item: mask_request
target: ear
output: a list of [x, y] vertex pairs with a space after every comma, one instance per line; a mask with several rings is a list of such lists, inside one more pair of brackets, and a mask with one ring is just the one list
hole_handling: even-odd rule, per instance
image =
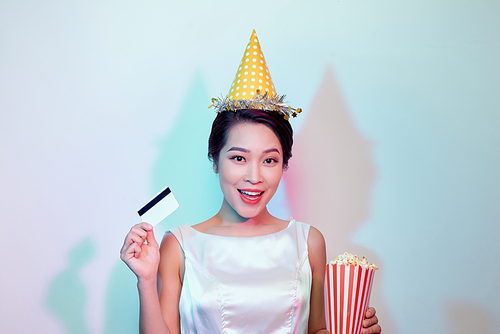
[[218, 168], [216, 164], [214, 162], [213, 166], [213, 170], [215, 174], [218, 174]]

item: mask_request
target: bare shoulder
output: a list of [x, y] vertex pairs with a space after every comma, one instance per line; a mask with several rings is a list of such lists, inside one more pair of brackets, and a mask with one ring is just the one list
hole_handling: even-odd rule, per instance
[[308, 244], [310, 248], [318, 246], [322, 248], [325, 248], [325, 240], [323, 235], [318, 229], [313, 226], [310, 226], [310, 228], [308, 238]]
[[177, 239], [172, 233], [169, 232], [165, 234], [160, 247], [160, 273], [165, 269], [167, 264], [169, 268], [173, 266], [179, 268], [180, 268], [184, 257], [182, 248]]
[[316, 227], [311, 226], [309, 232], [307, 244], [308, 244], [309, 257], [312, 268], [320, 266], [323, 267], [326, 263], [326, 245], [324, 237], [320, 231]]
[[167, 232], [164, 236], [162, 241], [161, 243], [160, 250], [161, 252], [166, 251], [173, 251], [178, 248], [181, 249], [181, 247], [177, 239], [171, 232]]

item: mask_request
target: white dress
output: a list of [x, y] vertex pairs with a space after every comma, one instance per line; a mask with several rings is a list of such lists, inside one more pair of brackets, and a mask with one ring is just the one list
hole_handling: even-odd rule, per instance
[[181, 321], [181, 333], [307, 333], [312, 277], [308, 255], [307, 240], [310, 226], [292, 219], [284, 230], [269, 235], [250, 237], [232, 237], [211, 235], [199, 232], [187, 225], [175, 228], [170, 231], [179, 241], [185, 256], [185, 269], [179, 305]]

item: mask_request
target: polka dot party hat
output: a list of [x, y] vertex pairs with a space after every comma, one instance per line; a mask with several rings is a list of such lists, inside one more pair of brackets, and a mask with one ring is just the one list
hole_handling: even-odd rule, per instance
[[247, 46], [228, 94], [226, 97], [212, 99], [212, 105], [217, 112], [230, 111], [235, 111], [243, 109], [249, 109], [272, 110], [279, 112], [288, 120], [290, 115], [294, 117], [302, 111], [300, 108], [296, 109], [286, 105], [284, 101], [285, 95], [281, 96], [277, 95], [271, 76], [266, 64], [255, 30], [253, 30], [250, 40]]
[[229, 100], [236, 100], [254, 97], [257, 90], [262, 92], [266, 92], [270, 95], [276, 95], [276, 91], [274, 86], [268, 69], [261, 49], [259, 41], [254, 30], [248, 44], [229, 92]]

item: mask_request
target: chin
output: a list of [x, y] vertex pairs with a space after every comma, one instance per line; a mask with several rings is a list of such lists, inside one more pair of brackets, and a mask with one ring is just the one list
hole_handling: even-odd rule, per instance
[[260, 209], [254, 208], [247, 208], [243, 209], [235, 210], [238, 215], [244, 218], [249, 219], [253, 218], [259, 215], [263, 210], [263, 208], [258, 208]]

